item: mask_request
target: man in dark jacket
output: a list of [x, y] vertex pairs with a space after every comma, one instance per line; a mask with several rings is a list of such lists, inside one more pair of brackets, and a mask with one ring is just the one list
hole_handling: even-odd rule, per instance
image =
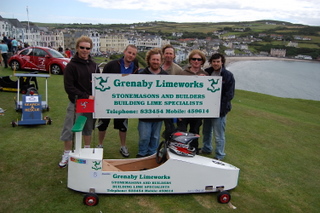
[[[75, 109], [75, 104], [76, 98], [81, 99], [95, 99], [92, 95], [92, 73], [100, 72], [96, 63], [91, 60], [90, 52], [92, 48], [93, 44], [91, 39], [86, 36], [82, 36], [77, 40], [76, 45], [76, 53], [64, 70], [64, 84], [65, 90], [68, 95], [70, 102], [67, 109], [67, 113], [64, 124], [60, 139], [64, 142], [64, 154], [62, 155], [62, 159], [59, 164], [60, 168], [64, 168], [68, 163], [68, 157], [70, 152], [72, 148], [72, 143], [73, 135], [71, 130], [74, 123]], [[90, 148], [93, 120], [92, 113], [78, 113], [79, 115], [83, 115], [87, 117], [87, 121], [84, 128], [82, 133], [84, 138], [85, 148]]]
[[[104, 70], [103, 68], [103, 73], [128, 74], [136, 74], [139, 69], [138, 63], [136, 60], [137, 51], [137, 47], [133, 45], [128, 45], [124, 51], [124, 55], [121, 59], [112, 61], [105, 65]], [[114, 129], [119, 129], [120, 144], [121, 142], [120, 153], [125, 157], [129, 157], [129, 153], [126, 144], [126, 134], [128, 126], [128, 119], [114, 119]], [[103, 148], [103, 141], [105, 137], [108, 126], [110, 122], [110, 119], [100, 119], [98, 124], [99, 134], [99, 143], [98, 148]]]
[[211, 56], [209, 60], [211, 67], [204, 70], [210, 75], [213, 76], [222, 76], [222, 89], [221, 93], [220, 114], [219, 118], [205, 118], [203, 125], [203, 147], [201, 151], [204, 154], [209, 154], [213, 151], [212, 142], [213, 131], [214, 133], [216, 146], [215, 153], [215, 159], [222, 160], [226, 154], [224, 153], [225, 145], [225, 137], [226, 117], [227, 113], [231, 110], [231, 101], [234, 96], [235, 84], [235, 80], [232, 73], [225, 69], [225, 58], [222, 54], [216, 53]]

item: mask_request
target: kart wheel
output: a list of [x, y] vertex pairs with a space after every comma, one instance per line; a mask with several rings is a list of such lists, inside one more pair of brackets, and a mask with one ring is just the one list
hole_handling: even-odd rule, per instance
[[16, 127], [17, 126], [15, 121], [12, 121], [11, 123], [12, 127]]
[[52, 123], [52, 122], [51, 118], [46, 116], [45, 119], [46, 121], [47, 119], [46, 123], [47, 125], [51, 125]]
[[230, 202], [231, 198], [231, 196], [229, 192], [225, 191], [221, 191], [221, 193], [220, 191], [217, 197], [219, 203], [225, 204]]
[[159, 165], [160, 164], [166, 161], [167, 153], [167, 143], [166, 141], [162, 141], [159, 145], [157, 149], [156, 157], [156, 161]]
[[13, 60], [12, 62], [11, 60], [10, 66], [12, 70], [19, 70], [20, 68], [20, 64], [17, 60]]
[[99, 202], [99, 198], [96, 194], [92, 193], [88, 193], [90, 194], [86, 194], [84, 197], [83, 201], [85, 205], [90, 206], [94, 206], [98, 204]]
[[53, 64], [51, 67], [51, 73], [55, 75], [59, 75], [61, 73], [61, 69], [59, 65]]

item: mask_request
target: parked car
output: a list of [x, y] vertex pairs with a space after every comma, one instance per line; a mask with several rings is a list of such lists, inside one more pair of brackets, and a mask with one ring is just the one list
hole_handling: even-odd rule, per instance
[[23, 69], [32, 70], [45, 71], [54, 74], [62, 74], [65, 67], [70, 60], [69, 58], [65, 58], [62, 54], [55, 50], [51, 48], [45, 47], [27, 47], [11, 57], [8, 62], [12, 69], [18, 70]]

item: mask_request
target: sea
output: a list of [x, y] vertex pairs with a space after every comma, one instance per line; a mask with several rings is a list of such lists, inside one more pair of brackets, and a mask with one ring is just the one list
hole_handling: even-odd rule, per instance
[[320, 62], [314, 62], [290, 61], [270, 60], [254, 60], [250, 61], [241, 61], [230, 63], [225, 67], [234, 74], [236, 85], [236, 89], [255, 92], [279, 97], [312, 100], [320, 101]]

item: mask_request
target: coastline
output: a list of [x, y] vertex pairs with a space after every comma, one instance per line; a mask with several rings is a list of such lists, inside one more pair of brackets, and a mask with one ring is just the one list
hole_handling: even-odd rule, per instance
[[248, 56], [240, 57], [234, 56], [236, 57], [227, 56], [226, 59], [226, 66], [236, 62], [242, 61], [246, 61], [263, 60], [270, 60], [287, 61], [291, 61], [308, 62], [318, 62], [320, 61], [314, 60], [299, 59], [285, 58], [276, 57], [260, 56]]

